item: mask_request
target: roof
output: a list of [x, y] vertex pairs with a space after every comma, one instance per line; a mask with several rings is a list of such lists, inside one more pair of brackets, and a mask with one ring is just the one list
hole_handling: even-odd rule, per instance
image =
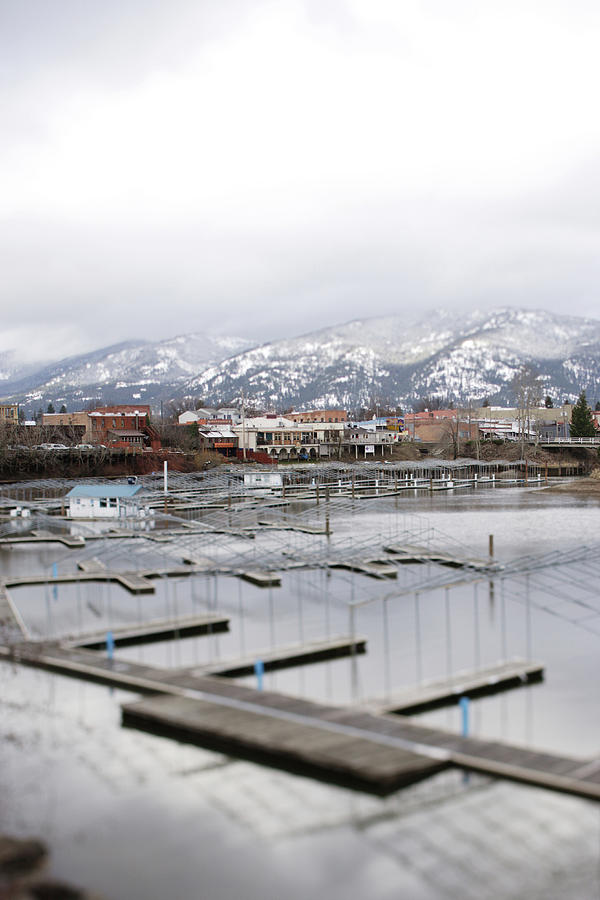
[[74, 487], [67, 493], [66, 497], [95, 498], [131, 498], [144, 488], [142, 485], [115, 484], [98, 484], [90, 485], [82, 484]]

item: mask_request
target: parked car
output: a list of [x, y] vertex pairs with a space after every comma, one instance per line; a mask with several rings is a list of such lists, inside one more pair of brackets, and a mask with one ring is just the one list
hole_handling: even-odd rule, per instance
[[59, 443], [50, 443], [46, 442], [39, 445], [34, 449], [37, 449], [47, 451], [55, 451], [68, 450], [67, 445]]
[[82, 451], [86, 451], [95, 450], [94, 445], [87, 443], [86, 443], [75, 444], [74, 449]]

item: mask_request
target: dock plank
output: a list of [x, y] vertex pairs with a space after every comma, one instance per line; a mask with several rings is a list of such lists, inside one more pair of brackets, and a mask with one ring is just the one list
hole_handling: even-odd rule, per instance
[[264, 692], [220, 678], [196, 675], [120, 660], [110, 660], [95, 651], [25, 641], [18, 645], [0, 647], [0, 657], [72, 676], [87, 678], [127, 690], [160, 695], [123, 706], [123, 723], [253, 760], [263, 764], [304, 772], [318, 778], [383, 795], [450, 765], [485, 774], [600, 801], [600, 769], [594, 760], [577, 759], [478, 738], [464, 737], [416, 724], [403, 717], [329, 706], [312, 701], [293, 699], [274, 692]]
[[363, 636], [354, 638], [342, 636], [328, 640], [311, 641], [265, 650], [259, 650], [242, 658], [237, 658], [199, 666], [190, 667], [187, 671], [193, 675], [217, 675], [223, 677], [240, 677], [254, 674], [256, 660], [262, 661], [265, 671], [278, 670], [322, 661], [330, 659], [365, 653], [367, 640]]
[[233, 708], [221, 710], [218, 720], [214, 715], [214, 704], [186, 697], [163, 697], [148, 698], [123, 707], [123, 721], [125, 725], [199, 744], [226, 753], [261, 762], [268, 760], [272, 765], [332, 782], [381, 794], [385, 794], [426, 777], [444, 768], [445, 763], [420, 756], [410, 751], [372, 745], [371, 741], [342, 734], [335, 734], [289, 720], [277, 720], [266, 715]]
[[458, 672], [448, 679], [427, 682], [396, 694], [384, 701], [371, 700], [365, 704], [366, 708], [376, 711], [408, 715], [417, 714], [427, 710], [458, 703], [459, 699], [464, 696], [472, 698], [502, 691], [514, 687], [542, 680], [544, 675], [544, 666], [540, 663], [516, 659], [480, 669]]
[[271, 572], [254, 570], [246, 570], [239, 573], [240, 578], [254, 585], [262, 588], [280, 586], [281, 584], [281, 577]]
[[[115, 646], [126, 646], [164, 641], [176, 637], [180, 638], [226, 631], [229, 629], [229, 618], [217, 615], [205, 615], [184, 617], [173, 619], [152, 620], [144, 624], [111, 629]], [[71, 647], [79, 647], [89, 649], [104, 649], [106, 645], [107, 631], [86, 634], [66, 641], [64, 646]]]

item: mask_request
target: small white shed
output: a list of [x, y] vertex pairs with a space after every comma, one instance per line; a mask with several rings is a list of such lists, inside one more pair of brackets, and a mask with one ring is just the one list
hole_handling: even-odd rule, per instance
[[145, 514], [145, 510], [140, 506], [139, 495], [144, 486], [137, 484], [101, 484], [89, 485], [81, 484], [71, 489], [66, 496], [69, 502], [69, 517], [74, 518], [113, 518], [138, 517]]
[[244, 472], [244, 486], [252, 488], [281, 488], [283, 483], [283, 477], [281, 473], [273, 472], [252, 472]]

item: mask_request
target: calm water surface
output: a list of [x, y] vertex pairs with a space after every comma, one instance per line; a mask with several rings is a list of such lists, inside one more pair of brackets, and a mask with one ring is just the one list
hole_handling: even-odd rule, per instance
[[[2, 748], [0, 771], [1, 828], [12, 833], [41, 835], [51, 846], [51, 874], [85, 885], [113, 900], [312, 897], [435, 900], [439, 898], [595, 898], [600, 896], [600, 805], [452, 771], [381, 800], [120, 728], [120, 704], [137, 696], [4, 663], [0, 668]], [[210, 610], [230, 615], [230, 633], [120, 650], [120, 656], [169, 667], [257, 653], [270, 646], [349, 632], [348, 602], [361, 603], [354, 616], [355, 631], [369, 638], [367, 655], [267, 675], [265, 687], [340, 704], [384, 697], [406, 685], [527, 653], [547, 664], [543, 684], [472, 702], [472, 733], [583, 756], [600, 754], [600, 601], [589, 587], [600, 572], [593, 555], [575, 567], [560, 566], [522, 578], [453, 585], [415, 595], [415, 588], [441, 570], [432, 566], [401, 566], [397, 582], [380, 582], [358, 574], [300, 570], [284, 573], [281, 587], [264, 591], [228, 577], [158, 580], [156, 595], [134, 597], [108, 583], [65, 585], [14, 589], [12, 593], [31, 630], [41, 635], [98, 630], [140, 620]], [[599, 504], [517, 488], [456, 495], [410, 496], [369, 507], [366, 501], [332, 522], [335, 534], [346, 533], [359, 544], [364, 533], [393, 530], [402, 516], [449, 547], [483, 558], [493, 532], [497, 558], [506, 562], [522, 555], [561, 551], [598, 543]], [[2, 573], [74, 570], [77, 551], [47, 549], [2, 552]], [[457, 731], [458, 714], [453, 708], [419, 718]], [[114, 547], [115, 567], [122, 569], [133, 546]], [[162, 551], [148, 550], [147, 564], [161, 565]]]

